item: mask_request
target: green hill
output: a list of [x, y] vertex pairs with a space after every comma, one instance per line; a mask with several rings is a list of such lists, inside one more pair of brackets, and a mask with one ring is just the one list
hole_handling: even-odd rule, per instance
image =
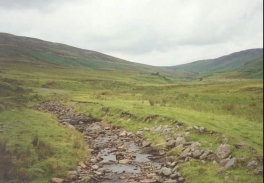
[[[260, 49], [252, 49], [234, 53], [215, 59], [203, 60], [190, 63], [182, 65], [170, 67], [168, 68], [178, 71], [186, 71], [196, 73], [202, 76], [210, 75], [214, 73], [226, 72], [235, 71], [243, 72], [244, 77], [248, 72], [259, 73], [263, 72], [263, 50], [262, 48]], [[255, 78], [255, 77], [259, 78], [260, 74], [252, 74], [248, 77], [250, 78], [251, 77]]]
[[141, 64], [134, 63], [107, 55], [98, 52], [76, 48], [74, 47], [62, 44], [44, 41], [37, 39], [25, 37], [16, 36], [9, 34], [4, 33], [0, 33], [0, 56], [1, 54], [0, 62], [12, 63], [17, 64], [33, 64], [35, 65], [47, 63], [48, 64], [52, 64], [53, 66], [77, 68], [85, 68], [105, 70], [121, 70], [125, 71], [146, 72], [161, 72], [165, 69]]

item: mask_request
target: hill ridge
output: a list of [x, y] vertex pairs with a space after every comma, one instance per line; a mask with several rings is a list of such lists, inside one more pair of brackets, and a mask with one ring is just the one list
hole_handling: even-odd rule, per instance
[[[124, 59], [119, 58], [109, 55], [102, 53], [98, 51], [89, 50], [87, 49], [81, 48], [74, 46], [73, 46], [63, 43], [48, 41], [42, 39], [29, 37], [25, 36], [19, 36], [7, 33], [1, 33], [0, 31], [0, 44], [2, 44], [3, 38], [2, 40], [3, 36], [7, 36], [20, 39], [27, 39], [41, 42], [45, 42], [47, 44], [54, 44], [52, 45], [67, 47], [73, 49], [77, 51], [81, 51], [90, 53], [101, 54], [112, 59], [116, 59], [127, 62], [131, 62], [132, 61], [128, 61]], [[10, 41], [9, 39], [8, 41]]]
[[[256, 48], [252, 49], [244, 50], [237, 52], [236, 52], [226, 55], [213, 59], [200, 60], [185, 64], [174, 66], [168, 67], [164, 67], [170, 69], [177, 71], [182, 71], [191, 72], [202, 75], [203, 76], [211, 75], [217, 73], [236, 71], [245, 64], [254, 60], [262, 58], [262, 62], [263, 62], [263, 48]], [[258, 62], [261, 62], [261, 60], [255, 63], [259, 66], [261, 66], [262, 65]], [[263, 67], [258, 68], [263, 72]], [[254, 72], [254, 70], [251, 71]], [[257, 76], [260, 77], [260, 75]]]
[[0, 62], [5, 62], [28, 63], [40, 64], [41, 62], [65, 67], [86, 68], [92, 69], [115, 70], [142, 72], [147, 72], [149, 73], [154, 72], [173, 73], [172, 71], [168, 71], [164, 68], [138, 63], [136, 63], [119, 58], [96, 51], [80, 48], [61, 43], [56, 43], [42, 40], [37, 38], [33, 38], [21, 36], [17, 36], [12, 34], [6, 33], [0, 33], [0, 53], [1, 55]]

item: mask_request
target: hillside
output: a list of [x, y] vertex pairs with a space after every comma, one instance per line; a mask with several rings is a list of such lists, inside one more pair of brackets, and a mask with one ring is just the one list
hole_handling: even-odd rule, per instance
[[147, 72], [164, 72], [162, 68], [155, 67], [141, 64], [134, 63], [97, 52], [78, 48], [62, 44], [43, 41], [38, 39], [18, 36], [13, 35], [4, 33], [0, 33], [0, 56], [1, 54], [0, 62], [20, 64], [35, 64], [33, 65], [51, 64], [58, 67], [85, 68], [105, 70], [120, 70], [124, 71]]
[[[182, 65], [170, 67], [166, 67], [177, 71], [186, 71], [195, 73], [199, 74], [203, 76], [209, 75], [214, 73], [225, 72], [236, 71], [243, 72], [242, 75], [246, 75], [245, 73], [249, 72], [253, 72], [253, 73], [257, 72], [259, 73], [263, 72], [263, 50], [262, 48], [260, 49], [252, 49], [234, 53], [221, 57], [215, 59], [203, 60], [198, 61]], [[260, 76], [260, 74], [256, 74], [253, 78], [257, 77], [258, 79]]]
[[254, 59], [246, 63], [237, 69], [237, 71], [244, 74], [245, 75], [247, 75], [247, 77], [252, 78], [259, 78], [263, 77], [263, 56], [257, 59]]

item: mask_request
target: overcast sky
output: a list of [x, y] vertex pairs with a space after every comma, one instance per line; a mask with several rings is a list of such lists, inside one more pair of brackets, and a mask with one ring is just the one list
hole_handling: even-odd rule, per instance
[[4, 32], [22, 36], [32, 37], [54, 42], [64, 43], [72, 46], [97, 51], [131, 61], [154, 65], [164, 66], [177, 65], [203, 59], [215, 58], [227, 54], [234, 52], [252, 48], [263, 48], [263, 0], [23, 0], [0, 0], [0, 32]]

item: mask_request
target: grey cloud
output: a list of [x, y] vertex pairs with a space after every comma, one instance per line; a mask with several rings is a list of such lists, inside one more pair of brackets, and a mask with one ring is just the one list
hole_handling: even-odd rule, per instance
[[[0, 3], [0, 8], [3, 9], [21, 9], [34, 9], [42, 11], [53, 10], [56, 8], [57, 8], [63, 4], [74, 2], [70, 0], [1, 0]], [[81, 1], [82, 0], [74, 0], [75, 3], [77, 3]]]
[[47, 1], [39, 0], [25, 0], [27, 1], [19, 0], [3, 0], [1, 1], [0, 2], [0, 6], [1, 8], [16, 9], [24, 8], [26, 9], [37, 8], [41, 8], [45, 7], [51, 3], [52, 3], [52, 0], [45, 0]]
[[93, 0], [86, 1], [82, 0], [73, 1], [67, 0], [46, 1], [34, 0], [28, 0], [26, 4], [21, 1], [15, 0], [0, 2], [0, 31], [11, 33], [24, 36], [34, 37], [50, 41], [63, 43], [79, 47], [111, 54], [133, 61], [157, 65], [172, 65], [204, 58], [213, 58], [225, 53], [229, 53], [252, 47], [260, 47], [263, 43], [263, 1], [259, 0], [223, 0], [219, 1], [205, 0], [194, 1], [190, 0]]

